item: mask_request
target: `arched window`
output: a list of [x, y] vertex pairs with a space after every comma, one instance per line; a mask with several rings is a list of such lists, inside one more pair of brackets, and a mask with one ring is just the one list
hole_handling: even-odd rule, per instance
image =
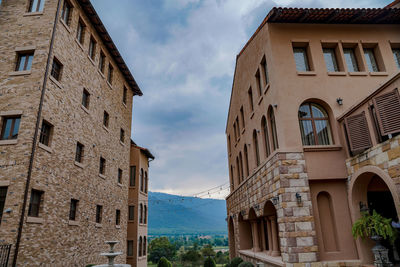
[[144, 190], [146, 194], [148, 191], [148, 175], [146, 171], [145, 173], [145, 190]]
[[240, 151], [239, 155], [240, 171], [241, 179], [243, 182], [244, 178], [243, 163], [242, 153]]
[[299, 107], [298, 115], [303, 145], [328, 145], [332, 144], [332, 137], [330, 128], [329, 123], [329, 118], [327, 113], [320, 105], [313, 103], [304, 103]]
[[140, 214], [139, 221], [141, 223], [143, 223], [143, 206], [144, 205], [140, 204], [140, 211], [139, 216]]
[[275, 150], [279, 148], [277, 135], [276, 124], [274, 113], [274, 112], [271, 106], [269, 112], [269, 119], [271, 131], [271, 136], [273, 144], [273, 150]]
[[262, 133], [263, 135], [264, 149], [265, 155], [267, 158], [270, 154], [270, 148], [269, 141], [268, 128], [267, 121], [264, 115], [261, 122]]
[[144, 237], [143, 248], [143, 255], [146, 255], [147, 251], [147, 239], [148, 238]]
[[231, 164], [230, 168], [231, 174], [231, 191], [233, 191], [234, 187], [234, 178], [233, 167]]
[[241, 183], [240, 172], [239, 159], [240, 158], [236, 157], [236, 164], [237, 176], [238, 184], [239, 184]]
[[140, 172], [140, 191], [144, 192], [143, 191], [144, 187], [144, 183], [143, 179], [144, 179], [143, 169], [141, 169]]
[[144, 224], [147, 224], [147, 205], [144, 205]]
[[253, 144], [255, 157], [256, 161], [256, 165], [259, 166], [260, 164], [259, 148], [258, 144], [257, 133], [255, 129], [253, 132]]
[[247, 146], [245, 143], [244, 148], [244, 153], [245, 163], [246, 177], [249, 176], [249, 168], [248, 153]]
[[139, 257], [143, 256], [142, 255], [142, 251], [143, 243], [142, 238], [140, 235], [139, 242]]

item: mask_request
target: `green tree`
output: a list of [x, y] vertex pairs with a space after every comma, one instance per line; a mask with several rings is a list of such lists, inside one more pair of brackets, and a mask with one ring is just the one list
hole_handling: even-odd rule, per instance
[[208, 244], [204, 245], [201, 251], [201, 252], [204, 258], [205, 257], [214, 257], [216, 253], [215, 252], [211, 244]]
[[158, 267], [172, 267], [172, 265], [170, 261], [164, 257], [161, 257], [161, 258], [158, 263], [157, 266]]
[[172, 260], [176, 253], [176, 249], [175, 245], [170, 243], [169, 239], [166, 237], [159, 237], [161, 238], [156, 238], [151, 241], [149, 245], [149, 253], [148, 260], [149, 260], [154, 263], [158, 263], [162, 257], [164, 257], [169, 260]]
[[199, 265], [200, 262], [200, 265], [202, 261], [202, 257], [198, 250], [194, 248], [191, 248], [182, 255], [182, 261], [185, 263], [189, 263], [193, 266]]
[[243, 262], [243, 258], [242, 260], [240, 257], [236, 257], [232, 259], [230, 263], [230, 266], [233, 267], [238, 267], [239, 264]]
[[242, 262], [237, 266], [240, 267], [254, 267], [254, 265], [250, 262], [244, 262], [246, 261]]
[[211, 257], [207, 257], [204, 263], [204, 267], [216, 267], [216, 263], [215, 262]]

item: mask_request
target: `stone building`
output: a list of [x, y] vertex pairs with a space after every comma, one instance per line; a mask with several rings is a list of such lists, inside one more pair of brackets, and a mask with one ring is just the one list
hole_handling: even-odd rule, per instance
[[148, 218], [148, 197], [149, 163], [150, 161], [154, 160], [154, 157], [148, 149], [139, 146], [132, 141], [131, 140], [130, 161], [130, 178], [128, 204], [129, 205], [128, 212], [127, 245], [127, 258], [126, 262], [132, 266], [143, 267], [147, 266], [147, 254], [148, 240], [147, 236]]
[[[366, 206], [397, 222], [400, 209], [400, 155], [399, 151], [400, 113], [399, 83], [400, 55], [400, 17], [399, 0], [384, 8], [372, 9], [315, 9], [273, 8], [239, 54], [237, 59], [226, 129], [231, 189], [231, 193], [226, 199], [231, 257], [239, 256], [254, 263], [261, 262], [268, 266], [358, 266], [373, 263], [370, 243], [352, 239], [351, 229], [353, 222], [360, 217], [360, 206]], [[398, 260], [390, 247], [392, 261]]]
[[[0, 157], [0, 243], [12, 244], [10, 264], [14, 266], [83, 266], [87, 264], [104, 262], [105, 258], [98, 255], [106, 250], [105, 240], [117, 240], [121, 242], [116, 249], [126, 253], [129, 177], [130, 139], [133, 95], [142, 95], [141, 91], [89, 0], [2, 0], [0, 6], [0, 114], [1, 118]], [[119, 256], [116, 261], [123, 264], [126, 260], [125, 256]]]

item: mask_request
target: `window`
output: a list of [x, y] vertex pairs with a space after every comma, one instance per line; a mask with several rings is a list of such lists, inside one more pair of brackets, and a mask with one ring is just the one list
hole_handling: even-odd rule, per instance
[[336, 48], [323, 48], [323, 53], [327, 69], [328, 72], [338, 72], [339, 70], [335, 49]]
[[134, 219], [134, 214], [135, 206], [131, 206], [130, 204], [128, 211], [128, 220], [133, 221]]
[[130, 166], [130, 186], [133, 186], [131, 187], [135, 186], [136, 182], [136, 166]]
[[253, 99], [252, 88], [250, 87], [248, 91], [248, 96], [250, 108], [251, 112], [252, 111], [254, 110]]
[[141, 169], [140, 172], [140, 191], [142, 191], [143, 193], [144, 187], [144, 180], [143, 182], [144, 177], [142, 176], [144, 176], [143, 169]]
[[263, 139], [265, 155], [266, 159], [270, 154], [270, 147], [269, 142], [268, 127], [267, 122], [265, 117], [263, 116], [261, 124]]
[[125, 105], [127, 101], [127, 89], [124, 85], [123, 90], [123, 96], [122, 100]]
[[96, 223], [100, 224], [102, 221], [102, 215], [103, 207], [100, 205], [96, 205]]
[[344, 48], [343, 51], [345, 58], [346, 64], [349, 72], [356, 72], [360, 71], [359, 68], [359, 67], [355, 53], [355, 49], [353, 48]]
[[310, 66], [306, 47], [293, 47], [293, 51], [295, 60], [296, 66], [297, 71], [309, 71], [311, 70]]
[[83, 89], [82, 102], [82, 106], [86, 108], [87, 109], [89, 108], [90, 98], [90, 93], [85, 89]]
[[107, 81], [111, 84], [112, 84], [113, 74], [113, 68], [111, 64], [109, 64], [109, 68]]
[[265, 57], [264, 57], [261, 63], [262, 69], [263, 72], [265, 85], [269, 84], [269, 76], [267, 62]]
[[330, 128], [329, 123], [329, 118], [327, 113], [322, 107], [317, 104], [313, 103], [306, 103], [300, 106], [298, 114], [303, 145], [307, 146], [312, 145], [328, 145], [332, 144], [332, 137]]
[[246, 178], [249, 174], [249, 168], [248, 153], [247, 146], [245, 143], [244, 148], [244, 156], [245, 160], [244, 165], [245, 163], [245, 167], [246, 173], [245, 171]]
[[31, 193], [30, 206], [29, 204], [28, 216], [33, 217], [39, 217], [40, 209], [40, 205], [41, 205], [44, 192], [38, 190], [32, 189]]
[[115, 222], [117, 226], [120, 225], [120, 211], [118, 208], [116, 211], [116, 221]]
[[139, 242], [139, 252], [138, 253], [140, 258], [142, 255], [142, 245], [143, 243], [142, 238], [140, 235]]
[[76, 39], [80, 42], [79, 43], [83, 45], [84, 41], [85, 29], [85, 24], [80, 20], [79, 19], [78, 23]]
[[143, 204], [140, 204], [140, 212], [139, 217], [140, 215], [139, 219], [139, 223], [143, 223]]
[[269, 114], [269, 119], [271, 130], [271, 134], [273, 146], [274, 151], [275, 150], [279, 148], [277, 135], [276, 124], [274, 113], [272, 107], [270, 107]]
[[120, 141], [123, 142], [124, 142], [125, 136], [125, 132], [121, 127], [120, 132]]
[[91, 59], [94, 60], [95, 60], [96, 43], [96, 42], [92, 36], [90, 39], [90, 40], [88, 53]]
[[241, 179], [242, 181], [244, 180], [244, 176], [243, 163], [242, 153], [240, 151], [239, 156], [240, 172]]
[[3, 122], [1, 134], [1, 140], [6, 140], [17, 139], [18, 135], [21, 117], [22, 116], [12, 116], [8, 117], [3, 117]]
[[76, 217], [78, 205], [79, 200], [73, 199], [71, 199], [70, 206], [69, 220], [74, 221], [76, 220]]
[[255, 129], [253, 132], [253, 140], [254, 154], [256, 161], [256, 165], [259, 166], [260, 164], [259, 148], [258, 143], [257, 132]]
[[148, 206], [144, 205], [144, 221], [143, 219], [144, 224], [147, 224], [147, 207]]
[[242, 128], [245, 128], [245, 121], [244, 114], [243, 105], [240, 109], [241, 118]]
[[30, 0], [29, 8], [28, 11], [31, 12], [41, 12], [43, 11], [44, 3], [45, 5], [45, 0]]
[[145, 190], [144, 190], [146, 194], [148, 191], [148, 176], [146, 171], [145, 173]]
[[364, 48], [364, 55], [368, 68], [369, 71], [372, 72], [378, 72], [380, 71], [377, 63], [375, 55], [374, 50], [373, 48]]
[[241, 183], [240, 168], [239, 162], [239, 158], [237, 156], [236, 159], [236, 168], [238, 183], [239, 184]]
[[133, 256], [133, 242], [132, 240], [128, 240], [127, 243], [127, 256]]
[[229, 134], [228, 137], [228, 152], [231, 153], [231, 139]]
[[84, 145], [78, 142], [77, 141], [76, 150], [75, 161], [79, 163], [82, 163], [83, 159], [84, 151]]
[[236, 121], [233, 125], [234, 134], [235, 140], [236, 142], [238, 138], [237, 132], [237, 128]]
[[63, 67], [61, 63], [54, 57], [51, 72], [51, 76], [54, 78], [58, 81], [60, 81], [61, 78], [62, 68]]
[[39, 142], [47, 146], [51, 145], [50, 144], [52, 131], [53, 130], [53, 126], [49, 123], [47, 121], [43, 120], [40, 135]]
[[106, 162], [106, 160], [102, 157], [100, 157], [99, 173], [103, 175], [105, 174]]
[[108, 128], [109, 124], [109, 114], [105, 111], [104, 110], [103, 119], [103, 125]]
[[19, 52], [17, 55], [17, 62], [16, 66], [15, 71], [27, 71], [31, 70], [33, 58], [34, 56], [34, 52], [30, 51], [31, 52]]
[[72, 9], [72, 6], [69, 1], [65, 0], [63, 4], [63, 7], [61, 17], [64, 22], [69, 26], [70, 25]]
[[101, 51], [100, 50], [99, 65], [99, 69], [101, 73], [104, 73], [105, 61], [105, 56], [103, 52]]
[[237, 134], [237, 139], [241, 138], [240, 137], [240, 126], [238, 117], [237, 116], [235, 121], [237, 128], [236, 126]]
[[4, 208], [7, 194], [7, 189], [9, 188], [5, 186], [1, 186], [3, 187], [0, 187], [0, 224], [1, 224], [3, 213]]
[[147, 239], [148, 238], [144, 237], [143, 248], [143, 255], [146, 255], [147, 251], [146, 253], [147, 249]]
[[258, 69], [257, 72], [255, 76], [258, 90], [259, 96], [263, 95], [262, 94], [262, 86], [263, 88], [260, 76], [260, 72]]
[[118, 183], [121, 184], [122, 184], [122, 176], [123, 172], [119, 167], [118, 172]]
[[400, 70], [400, 48], [394, 48], [392, 49], [393, 53], [393, 55], [398, 69], [399, 68]]

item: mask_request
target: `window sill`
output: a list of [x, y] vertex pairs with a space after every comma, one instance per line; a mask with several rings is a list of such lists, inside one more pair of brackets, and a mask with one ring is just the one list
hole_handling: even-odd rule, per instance
[[367, 76], [368, 75], [367, 72], [349, 72], [348, 74], [351, 76]]
[[245, 128], [243, 128], [241, 134], [243, 135], [245, 132]]
[[18, 139], [12, 139], [10, 140], [0, 140], [0, 146], [3, 145], [14, 145], [18, 143]]
[[88, 58], [93, 65], [94, 67], [95, 65], [94, 59], [93, 59], [89, 56], [91, 55], [87, 55], [88, 57]]
[[27, 223], [42, 224], [43, 224], [44, 221], [43, 218], [37, 217], [32, 217], [28, 216], [26, 220]]
[[103, 73], [102, 73], [100, 69], [98, 69], [98, 73], [100, 74], [103, 79], [105, 79], [105, 77]]
[[327, 72], [328, 76], [345, 76], [347, 75], [346, 72], [339, 71], [337, 72]]
[[125, 143], [124, 142], [120, 140], [120, 144], [123, 146], [125, 146]]
[[109, 130], [103, 123], [103, 129], [107, 131], [109, 134]]
[[48, 153], [52, 153], [53, 152], [52, 148], [46, 145], [39, 142], [38, 144], [38, 148], [39, 147], [44, 150], [48, 152]]
[[297, 75], [302, 76], [316, 76], [316, 72], [314, 71], [297, 71]]
[[95, 226], [97, 228], [102, 228], [102, 224], [100, 223], [96, 223]]
[[110, 88], [111, 89], [113, 90], [113, 88], [112, 84], [108, 81], [106, 82], [107, 84]]
[[29, 75], [31, 74], [31, 70], [27, 70], [23, 71], [14, 71], [9, 73], [9, 76], [18, 76]]
[[80, 226], [79, 221], [77, 221], [69, 220], [68, 223], [69, 226], [79, 226], [79, 224]]
[[79, 39], [78, 41], [75, 37], [75, 41], [82, 51], [84, 51], [84, 49], [82, 45], [79, 41]]
[[43, 11], [39, 11], [41, 12], [27, 12], [23, 14], [24, 18], [26, 16], [38, 16], [43, 15]]
[[250, 116], [250, 120], [251, 119], [253, 118], [255, 113], [254, 112], [253, 110]]
[[265, 95], [269, 89], [270, 87], [270, 83], [268, 83], [265, 88], [263, 94]]
[[75, 161], [74, 164], [76, 166], [83, 169], [84, 167], [84, 165], [82, 163]]
[[369, 72], [370, 76], [388, 76], [388, 73], [386, 72]]
[[120, 225], [116, 225], [115, 228], [117, 229], [121, 229], [121, 226]]
[[82, 105], [81, 104], [81, 108], [88, 114], [89, 114], [89, 110], [85, 107]]
[[261, 96], [258, 102], [258, 105], [260, 105], [263, 100], [263, 96]]
[[7, 116], [22, 115], [23, 113], [23, 111], [21, 110], [12, 110], [8, 111], [0, 111], [0, 116]]
[[122, 102], [122, 104], [126, 109], [127, 107], [126, 103]]
[[102, 174], [100, 174], [100, 172], [98, 176], [103, 179], [106, 179], [106, 176]]
[[65, 27], [68, 32], [71, 33], [71, 28], [66, 24], [64, 20], [60, 18], [60, 20], [61, 24]]
[[10, 185], [10, 181], [8, 180], [6, 181], [0, 181], [0, 186], [9, 186]]
[[339, 145], [316, 145], [314, 146], [303, 146], [304, 153], [305, 152], [311, 152], [328, 151], [339, 151], [343, 148]]
[[117, 183], [118, 186], [122, 188], [123, 186], [121, 183]]
[[147, 196], [147, 193], [146, 193], [142, 191], [140, 191], [140, 194], [144, 195], [142, 196]]
[[61, 89], [62, 89], [62, 86], [60, 82], [56, 80], [53, 76], [50, 75], [49, 77], [50, 81], [52, 81], [55, 85]]

